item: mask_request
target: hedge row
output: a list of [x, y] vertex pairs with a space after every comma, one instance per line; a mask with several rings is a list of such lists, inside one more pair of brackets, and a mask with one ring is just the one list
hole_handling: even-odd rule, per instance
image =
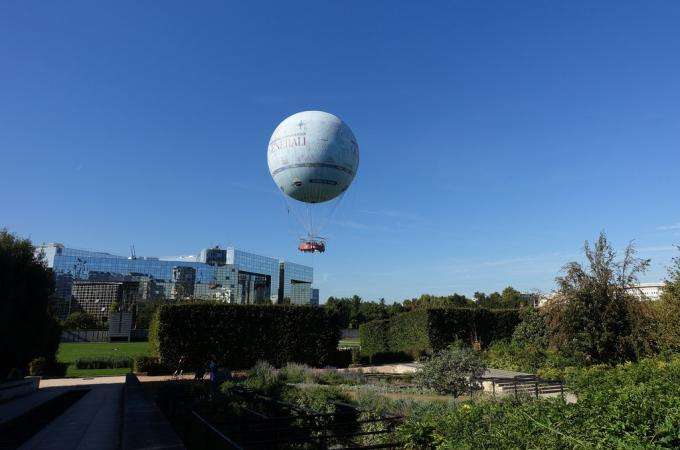
[[151, 347], [163, 364], [171, 368], [179, 366], [180, 358], [184, 360], [182, 365], [185, 370], [204, 366], [210, 354], [215, 354], [220, 364], [232, 369], [250, 368], [260, 359], [279, 367], [289, 362], [297, 362], [319, 367], [331, 363], [335, 355], [341, 334], [339, 326], [334, 319], [324, 308], [295, 306], [208, 304], [181, 304], [177, 305], [163, 305], [157, 310], [150, 328]]
[[370, 322], [360, 326], [360, 338], [362, 354], [371, 358], [372, 362], [409, 358], [416, 359], [423, 354], [442, 349], [454, 341], [459, 340], [470, 343], [477, 340], [485, 347], [494, 341], [511, 337], [514, 328], [520, 321], [519, 310], [489, 310], [482, 308], [442, 308], [417, 310], [396, 315], [389, 319]]

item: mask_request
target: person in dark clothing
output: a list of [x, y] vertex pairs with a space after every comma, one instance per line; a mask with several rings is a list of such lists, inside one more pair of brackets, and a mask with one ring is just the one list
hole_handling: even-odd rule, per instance
[[209, 373], [209, 377], [211, 385], [213, 391], [216, 391], [218, 386], [218, 365], [217, 358], [215, 354], [210, 354], [209, 360], [207, 365]]

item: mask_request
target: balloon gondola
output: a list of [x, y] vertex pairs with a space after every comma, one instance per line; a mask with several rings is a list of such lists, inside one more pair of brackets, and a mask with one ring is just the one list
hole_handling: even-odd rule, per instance
[[323, 238], [313, 237], [308, 238], [301, 238], [298, 248], [301, 252], [306, 253], [312, 253], [316, 252], [321, 253], [325, 252], [325, 242]]
[[[335, 115], [320, 111], [304, 111], [285, 118], [276, 128], [269, 142], [267, 156], [270, 174], [286, 200], [289, 213], [295, 214], [304, 229], [306, 237], [302, 238], [298, 248], [302, 253], [323, 253], [325, 249], [325, 240], [317, 237], [322, 227], [328, 223], [343, 196], [355, 177], [359, 162], [359, 149], [355, 136], [347, 125]], [[301, 207], [306, 210], [299, 214], [295, 213]]]

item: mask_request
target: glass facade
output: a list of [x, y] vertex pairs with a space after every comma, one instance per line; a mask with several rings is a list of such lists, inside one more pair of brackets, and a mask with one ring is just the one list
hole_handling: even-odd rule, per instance
[[95, 298], [98, 291], [104, 297], [103, 287], [95, 289], [93, 284], [86, 286], [85, 282], [112, 283], [129, 283], [135, 284], [134, 292], [136, 301], [193, 298], [246, 304], [277, 302], [288, 296], [293, 304], [310, 304], [313, 268], [242, 251], [234, 248], [220, 249], [216, 248], [202, 250], [200, 259], [204, 262], [160, 260], [156, 258], [129, 258], [105, 253], [67, 248], [60, 244], [50, 244], [38, 247], [55, 276], [56, 297], [66, 300], [65, 316], [72, 308], [74, 297], [74, 285], [78, 284], [77, 293], [84, 303], [97, 305], [105, 299]]
[[291, 304], [310, 304], [311, 296], [311, 285], [313, 281], [313, 270], [311, 267], [285, 261], [280, 262], [280, 271], [282, 278], [282, 286], [281, 284], [282, 298], [290, 299]]
[[[280, 278], [279, 267], [279, 260], [273, 258], [246, 252], [231, 247], [227, 248], [226, 263], [236, 266], [239, 272], [239, 280], [240, 292], [243, 297], [252, 298], [256, 298], [259, 303], [268, 297], [271, 301], [275, 303], [279, 301], [278, 291]], [[266, 288], [262, 285], [267, 284]]]

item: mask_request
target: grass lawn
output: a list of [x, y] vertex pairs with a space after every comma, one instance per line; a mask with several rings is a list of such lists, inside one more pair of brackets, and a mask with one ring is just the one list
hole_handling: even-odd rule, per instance
[[358, 339], [341, 339], [339, 342], [339, 347], [359, 347], [360, 345], [360, 340]]
[[67, 371], [67, 377], [86, 377], [105, 376], [124, 375], [131, 370], [127, 368], [107, 369], [76, 369], [74, 363], [77, 358], [84, 357], [113, 356], [127, 356], [132, 357], [149, 354], [149, 348], [148, 342], [135, 342], [131, 343], [123, 342], [119, 342], [112, 343], [105, 342], [101, 343], [61, 343], [58, 352], [57, 357], [60, 362], [65, 362], [70, 364]]

